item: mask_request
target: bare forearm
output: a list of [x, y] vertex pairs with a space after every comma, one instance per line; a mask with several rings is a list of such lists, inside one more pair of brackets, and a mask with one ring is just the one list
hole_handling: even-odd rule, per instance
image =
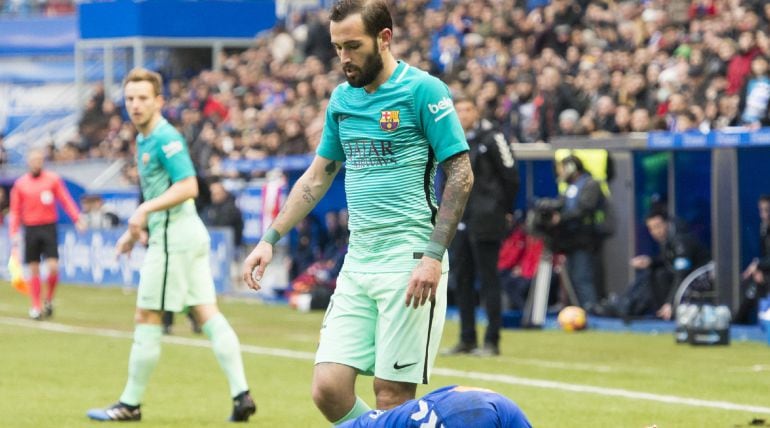
[[189, 199], [197, 198], [198, 192], [197, 177], [188, 177], [177, 182], [171, 185], [167, 190], [157, 197], [146, 201], [141, 204], [144, 209], [149, 212], [163, 211], [178, 205]]
[[287, 233], [316, 206], [319, 200], [325, 195], [341, 165], [340, 162], [324, 159], [316, 159], [313, 164], [298, 180], [290, 192], [286, 202], [271, 225], [282, 237]]
[[445, 161], [442, 165], [447, 177], [435, 227], [431, 236], [431, 241], [447, 248], [453, 239], [457, 225], [462, 217], [474, 180], [468, 153], [462, 153]]

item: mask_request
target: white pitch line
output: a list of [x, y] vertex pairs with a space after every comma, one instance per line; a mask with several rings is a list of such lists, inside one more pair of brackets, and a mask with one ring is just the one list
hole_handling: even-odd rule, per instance
[[740, 404], [722, 401], [716, 401], [641, 392], [615, 388], [600, 387], [545, 380], [524, 378], [508, 375], [471, 372], [450, 369], [434, 368], [433, 373], [451, 377], [490, 381], [514, 385], [528, 386], [574, 392], [589, 393], [614, 397], [621, 397], [646, 400], [659, 402], [717, 409], [742, 411], [756, 413], [770, 414], [770, 408], [766, 407]]
[[[440, 368], [434, 368], [432, 373], [443, 376], [474, 380], [480, 380], [515, 385], [601, 395], [613, 397], [620, 397], [665, 403], [724, 410], [742, 411], [751, 413], [770, 414], [770, 407], [739, 404], [723, 401], [716, 401], [649, 393], [616, 388], [601, 387], [538, 379], [532, 379], [500, 374], [496, 374]], [[132, 333], [119, 330], [72, 326], [58, 323], [37, 321], [6, 317], [0, 317], [0, 324], [71, 334], [78, 334], [127, 339], [134, 338]], [[315, 358], [313, 353], [294, 351], [277, 348], [270, 348], [241, 344], [242, 351], [251, 354], [274, 356], [311, 361]], [[181, 345], [210, 348], [209, 340], [164, 336], [163, 342]]]

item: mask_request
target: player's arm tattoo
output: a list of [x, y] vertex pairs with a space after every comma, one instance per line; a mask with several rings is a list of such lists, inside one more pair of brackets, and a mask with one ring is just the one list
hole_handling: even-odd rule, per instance
[[313, 195], [312, 193], [312, 189], [308, 185], [303, 183], [302, 186], [302, 197], [305, 202], [310, 203], [315, 203], [316, 199]]
[[335, 174], [338, 168], [337, 162], [335, 161], [331, 161], [325, 166], [325, 171], [327, 175], [331, 175]]
[[437, 221], [431, 237], [431, 241], [438, 243], [447, 248], [453, 239], [457, 225], [462, 217], [473, 183], [473, 174], [468, 153], [464, 152], [445, 160], [441, 165], [447, 177], [441, 204], [439, 208]]

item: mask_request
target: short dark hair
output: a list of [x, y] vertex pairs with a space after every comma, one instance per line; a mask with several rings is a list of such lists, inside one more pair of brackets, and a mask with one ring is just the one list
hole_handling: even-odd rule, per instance
[[667, 212], [663, 209], [654, 209], [649, 212], [645, 218], [645, 221], [648, 221], [654, 218], [659, 217], [664, 221], [668, 221], [669, 217]]
[[573, 154], [570, 154], [561, 160], [561, 165], [565, 166], [570, 163], [574, 165], [575, 170], [582, 173], [586, 171], [582, 161], [580, 158]]
[[385, 0], [338, 0], [332, 7], [330, 17], [331, 22], [339, 22], [352, 15], [360, 12], [366, 33], [375, 39], [383, 29], [388, 29], [393, 30], [393, 25], [392, 16]]
[[758, 201], [759, 202], [761, 202], [770, 203], [770, 194], [763, 194], [759, 196]]

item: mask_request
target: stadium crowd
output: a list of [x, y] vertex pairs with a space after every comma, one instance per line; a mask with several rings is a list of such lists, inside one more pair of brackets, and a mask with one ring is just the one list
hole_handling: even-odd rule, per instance
[[[397, 39], [392, 48], [395, 56], [440, 76], [455, 93], [474, 98], [483, 116], [498, 123], [513, 143], [546, 142], [559, 135], [590, 135], [658, 130], [708, 130], [736, 126], [756, 127], [770, 124], [767, 105], [770, 99], [767, 59], [770, 54], [770, 4], [755, 0], [625, 1], [554, 0], [536, 8], [532, 0], [514, 4], [498, 0], [433, 2], [416, 0], [394, 2]], [[253, 48], [240, 52], [224, 54], [221, 71], [205, 70], [189, 79], [167, 78], [165, 114], [184, 134], [190, 144], [194, 162], [204, 177], [228, 175], [221, 167], [222, 159], [249, 159], [313, 152], [320, 139], [326, 100], [343, 77], [329, 39], [327, 11], [311, 10], [293, 14], [269, 33], [255, 39]], [[84, 111], [77, 137], [50, 155], [57, 160], [96, 156], [128, 157], [134, 131], [115, 103], [98, 90]], [[135, 174], [129, 167], [126, 177], [135, 181]]]

